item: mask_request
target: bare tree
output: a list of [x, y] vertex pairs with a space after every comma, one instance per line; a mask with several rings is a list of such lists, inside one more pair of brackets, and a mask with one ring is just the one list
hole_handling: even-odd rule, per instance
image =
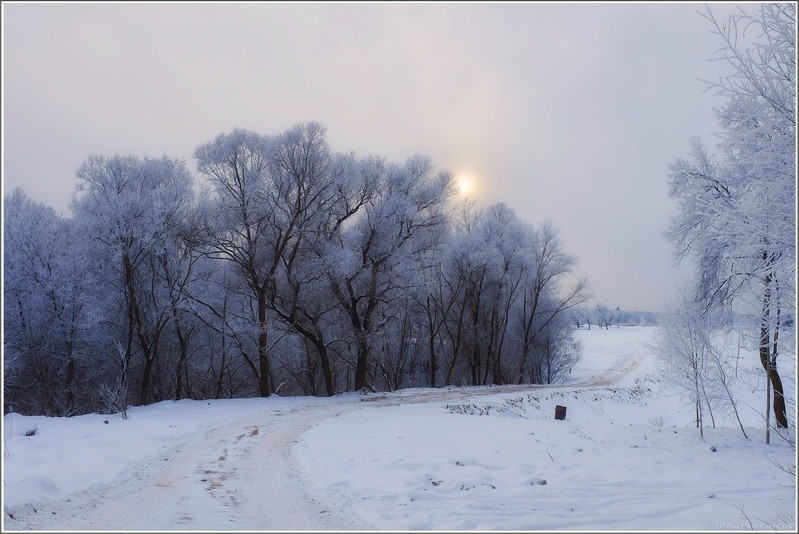
[[[580, 279], [562, 294], [561, 279], [571, 273], [577, 260], [563, 251], [561, 241], [551, 221], [545, 221], [539, 230], [535, 233], [533, 262], [530, 277], [525, 286], [520, 317], [522, 335], [521, 354], [518, 379], [519, 383], [523, 383], [532, 349], [537, 345], [541, 346], [540, 337], [564, 313], [586, 302], [590, 297], [589, 285], [586, 279]], [[545, 354], [551, 354], [551, 350], [547, 350]], [[538, 374], [537, 381], [543, 378]]]
[[53, 209], [34, 201], [18, 188], [4, 199], [4, 234], [3, 275], [4, 303], [3, 324], [5, 399], [17, 411], [63, 416], [79, 413], [93, 406], [91, 396], [94, 367], [89, 360], [88, 334], [95, 325], [89, 309], [89, 287], [91, 283], [83, 268], [85, 250], [72, 221], [59, 216]]
[[[760, 302], [760, 359], [768, 379], [767, 389], [773, 389], [773, 411], [777, 427], [787, 427], [788, 423], [782, 381], [777, 369], [780, 323], [785, 311], [792, 311], [795, 292], [795, 111], [796, 91], [795, 58], [796, 5], [786, 4], [760, 4], [755, 15], [742, 12], [719, 23], [709, 9], [704, 15], [723, 44], [716, 57], [731, 67], [733, 74], [709, 85], [726, 101], [716, 112], [723, 131], [719, 145], [721, 157], [714, 159], [698, 139], [692, 140], [690, 160], [679, 159], [671, 165], [669, 195], [679, 201], [679, 213], [673, 220], [667, 235], [674, 244], [677, 257], [681, 259], [692, 253], [696, 261], [698, 298], [710, 305], [727, 305], [745, 295], [756, 295]], [[750, 48], [743, 48], [747, 31], [756, 33]]]
[[[297, 236], [292, 247], [283, 249], [272, 297], [269, 302], [270, 308], [287, 326], [305, 339], [307, 347], [314, 351], [319, 362], [327, 394], [332, 396], [336, 391], [332, 361], [329, 348], [337, 339], [332, 338], [327, 327], [337, 306], [327, 274], [337, 259], [335, 251], [348, 222], [359, 214], [376, 193], [376, 185], [382, 162], [375, 158], [356, 159], [353, 155], [338, 154], [330, 155], [327, 150], [320, 150], [307, 143], [303, 131], [295, 128], [284, 135], [284, 148], [279, 163], [284, 172], [290, 175], [297, 189], [293, 196], [293, 209], [297, 217]], [[308, 162], [316, 162], [314, 169], [307, 170]], [[313, 140], [320, 143], [322, 138]]]
[[[274, 248], [285, 248], [292, 236], [292, 228], [275, 228], [271, 209], [274, 197], [281, 192], [270, 180], [269, 161], [275, 142], [272, 138], [247, 131], [237, 129], [228, 134], [221, 134], [213, 141], [196, 148], [195, 155], [199, 171], [208, 177], [216, 197], [216, 204], [208, 211], [213, 217], [208, 227], [206, 244], [211, 257], [232, 262], [247, 285], [256, 310], [258, 365], [256, 371], [260, 396], [269, 396], [271, 392], [270, 364], [267, 349], [267, 317], [269, 293], [273, 283], [273, 276], [279, 262]], [[278, 244], [276, 237], [282, 238]]]
[[384, 326], [385, 320], [381, 312], [390, 305], [392, 295], [409, 292], [424, 253], [437, 241], [436, 234], [446, 227], [445, 201], [453, 193], [452, 174], [445, 171], [437, 172], [428, 157], [413, 156], [403, 164], [390, 164], [378, 169], [378, 192], [365, 207], [365, 211], [342, 233], [337, 249], [329, 249], [336, 263], [328, 273], [331, 289], [342, 311], [347, 318], [356, 346], [356, 353], [354, 389], [370, 388], [367, 374], [370, 361], [372, 335]]
[[[139, 353], [142, 360], [139, 400], [143, 405], [150, 402], [154, 393], [154, 373], [160, 352], [162, 338], [170, 319], [170, 305], [162, 296], [157, 273], [158, 255], [168, 248], [172, 228], [180, 225], [185, 210], [192, 200], [192, 179], [182, 161], [165, 157], [157, 159], [128, 156], [90, 156], [76, 172], [80, 180], [72, 206], [78, 226], [93, 243], [96, 267], [106, 272], [109, 281], [122, 297], [125, 321], [125, 369], [131, 369], [134, 353]], [[121, 388], [127, 387], [123, 380]]]
[[708, 376], [711, 363], [708, 348], [705, 342], [708, 328], [706, 312], [694, 300], [687, 291], [683, 291], [675, 302], [669, 304], [662, 314], [662, 322], [657, 334], [655, 348], [659, 358], [661, 372], [664, 378], [683, 391], [694, 407], [696, 425], [703, 438], [706, 412], [712, 413], [712, 400], [709, 391]]

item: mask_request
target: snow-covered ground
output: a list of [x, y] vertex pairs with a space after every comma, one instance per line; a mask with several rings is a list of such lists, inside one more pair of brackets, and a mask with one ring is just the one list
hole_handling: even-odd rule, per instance
[[[4, 416], [3, 530], [627, 530], [673, 530], [794, 529], [797, 480], [776, 467], [795, 465], [795, 449], [773, 432], [771, 445], [765, 445], [761, 412], [765, 402], [763, 374], [753, 350], [741, 351], [737, 400], [750, 440], [745, 440], [733, 419], [716, 413], [717, 428], [707, 428], [703, 440], [693, 424], [693, 413], [656, 374], [656, 361], [648, 345], [655, 330], [649, 326], [578, 331], [585, 355], [562, 386], [417, 389], [378, 395], [347, 394], [330, 399], [286, 398], [165, 402], [129, 410], [130, 418], [94, 415], [66, 418]], [[790, 393], [791, 420], [795, 422], [795, 355], [780, 360], [783, 378]], [[564, 422], [553, 419], [557, 404], [568, 408]]]

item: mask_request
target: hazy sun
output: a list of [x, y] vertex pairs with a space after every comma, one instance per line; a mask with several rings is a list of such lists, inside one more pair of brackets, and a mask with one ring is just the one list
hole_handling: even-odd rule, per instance
[[459, 194], [465, 196], [470, 194], [474, 192], [475, 188], [475, 182], [471, 177], [467, 176], [459, 176], [456, 181], [457, 181], [458, 190]]

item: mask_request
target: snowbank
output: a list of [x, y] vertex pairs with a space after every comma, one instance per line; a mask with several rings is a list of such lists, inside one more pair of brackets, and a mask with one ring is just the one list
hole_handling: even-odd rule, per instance
[[[353, 515], [374, 529], [453, 530], [597, 530], [724, 530], [775, 526], [790, 530], [796, 502], [794, 479], [776, 467], [793, 465], [796, 450], [774, 433], [769, 447], [763, 443], [764, 382], [755, 351], [742, 350], [736, 395], [750, 440], [745, 440], [731, 417], [717, 413], [717, 429], [707, 428], [705, 440], [698, 436], [691, 411], [656, 373], [657, 365], [648, 346], [654, 327], [625, 327], [577, 331], [585, 354], [564, 385], [523, 389], [475, 388], [412, 389], [376, 395], [347, 394], [331, 398], [281, 398], [166, 402], [129, 409], [129, 419], [96, 414], [70, 418], [24, 417], [14, 413], [4, 416], [3, 501], [6, 512], [83, 493], [103, 496], [105, 484], [121, 484], [138, 469], [170, 458], [219, 426], [262, 414], [287, 419], [292, 412], [317, 410], [316, 422], [336, 403], [349, 403], [333, 417], [287, 440], [310, 492], [329, 510]], [[780, 363], [795, 422], [795, 355], [785, 355]], [[567, 406], [566, 420], [554, 420], [555, 405]], [[256, 485], [260, 477], [240, 478]], [[238, 487], [242, 495], [256, 488]], [[91, 499], [80, 506], [95, 506]]]

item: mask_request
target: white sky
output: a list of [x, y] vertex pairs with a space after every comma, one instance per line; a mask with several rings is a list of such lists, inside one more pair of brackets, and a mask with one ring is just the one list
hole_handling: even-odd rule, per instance
[[[676, 280], [670, 246], [662, 236], [675, 205], [667, 197], [668, 164], [687, 153], [689, 137], [699, 134], [711, 144], [716, 127], [711, 108], [721, 104], [699, 79], [715, 79], [725, 71], [722, 64], [707, 61], [721, 44], [698, 13], [704, 4], [524, 4], [405, 4], [181, 4], [150, 3], [46, 4], [3, 2], [3, 190], [23, 186], [31, 196], [67, 213], [78, 165], [91, 153], [182, 156], [194, 172], [193, 148], [236, 126], [274, 135], [300, 121], [316, 120], [327, 126], [331, 148], [401, 160], [414, 153], [429, 154], [439, 166], [474, 178], [478, 203], [506, 202], [524, 219], [537, 224], [550, 217], [560, 230], [566, 251], [578, 257], [579, 274], [589, 278], [597, 301], [624, 309], [657, 310]], [[710, 4], [719, 19], [742, 4]]]

